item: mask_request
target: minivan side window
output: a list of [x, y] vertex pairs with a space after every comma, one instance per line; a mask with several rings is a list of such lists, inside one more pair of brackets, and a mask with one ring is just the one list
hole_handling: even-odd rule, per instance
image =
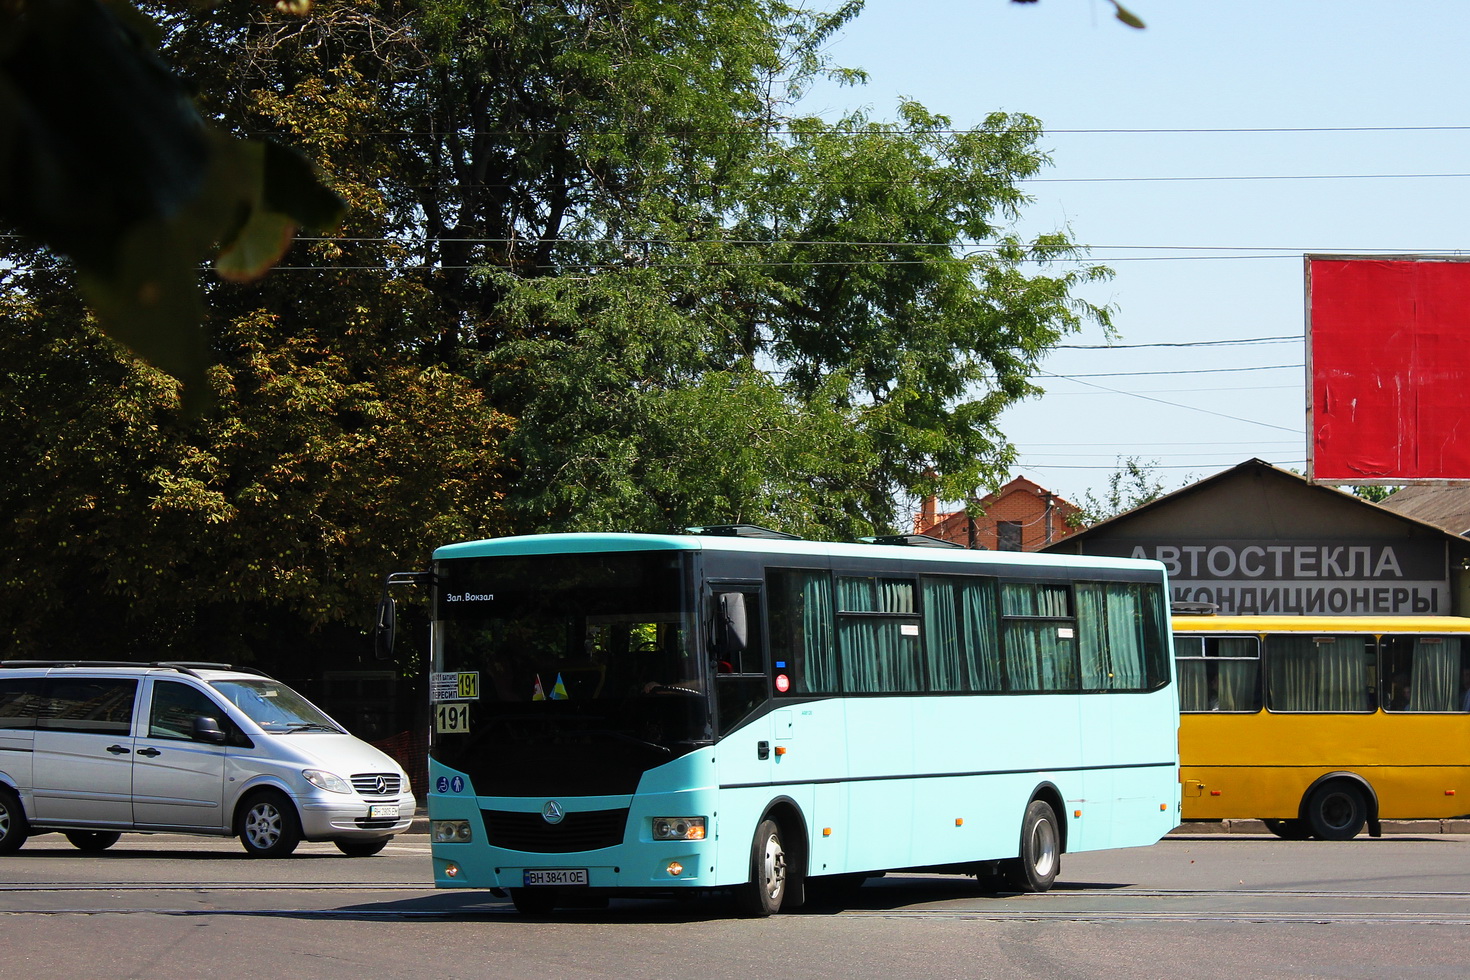
[[43, 678], [0, 678], [0, 729], [31, 729], [35, 727], [41, 698]]
[[225, 731], [229, 732], [233, 727], [223, 709], [202, 692], [186, 684], [170, 681], [154, 680], [148, 736], [154, 738], [193, 740], [193, 719], [202, 716], [215, 719]]
[[126, 735], [130, 733], [137, 687], [137, 679], [52, 677], [47, 680], [45, 699], [39, 710], [38, 727], [51, 730], [114, 735]]

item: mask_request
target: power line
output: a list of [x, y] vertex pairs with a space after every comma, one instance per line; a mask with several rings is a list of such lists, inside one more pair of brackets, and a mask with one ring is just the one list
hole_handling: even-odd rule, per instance
[[1056, 349], [1095, 350], [1114, 350], [1156, 348], [1191, 348], [1274, 343], [1291, 341], [1300, 342], [1304, 340], [1303, 335], [1277, 335], [1279, 336], [1186, 342], [1166, 342], [1131, 344], [1068, 345], [1056, 345]]
[[[1237, 465], [1241, 462], [1238, 458], [1223, 462], [1204, 462], [1196, 464], [1163, 464], [1149, 469], [1168, 470], [1223, 470]], [[1074, 470], [1097, 470], [1114, 468], [1104, 465], [1070, 464], [1034, 464], [1018, 461], [1017, 468], [1023, 467], [1034, 470], [1053, 470], [1057, 469]], [[1305, 465], [1305, 457], [1290, 459], [1277, 459], [1272, 464], [1281, 467]]]
[[1296, 430], [1287, 427], [1226, 414], [1188, 405], [1172, 402], [1133, 392], [1128, 392], [1109, 388], [1068, 375], [1055, 374], [1043, 371], [1039, 373], [1043, 376], [1073, 381], [1076, 383], [1121, 395], [1138, 398], [1143, 400], [1165, 405], [1172, 408], [1196, 412], [1248, 424], [1257, 425], [1290, 433], [1298, 434]]
[[1287, 364], [1262, 366], [1222, 368], [1119, 372], [1114, 372], [1056, 375], [1047, 375], [1054, 377], [1062, 377], [1072, 380], [1083, 378], [1112, 377], [1132, 377], [1166, 375], [1185, 375], [1230, 373], [1290, 369], [1304, 370], [1304, 364]]
[[[1289, 390], [1302, 391], [1302, 384], [1264, 385], [1207, 387], [1193, 387], [1182, 389], [1140, 389], [1134, 392], [1145, 394], [1215, 393], [1222, 392], [1256, 392]], [[1069, 391], [1065, 392], [1048, 392], [1049, 397], [1073, 397], [1090, 396], [1095, 397], [1106, 393], [1093, 391]]]
[[1113, 183], [1136, 182], [1195, 182], [1218, 181], [1336, 180], [1425, 179], [1454, 179], [1470, 177], [1470, 173], [1440, 173], [1434, 174], [1417, 173], [1411, 174], [1289, 174], [1225, 175], [1171, 176], [1095, 177], [1015, 177], [1016, 183]]

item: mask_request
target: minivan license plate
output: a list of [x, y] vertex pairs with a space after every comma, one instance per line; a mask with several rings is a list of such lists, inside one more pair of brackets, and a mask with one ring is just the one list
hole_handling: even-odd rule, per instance
[[529, 886], [547, 886], [588, 885], [588, 873], [586, 869], [542, 869], [524, 871], [524, 885]]
[[370, 804], [368, 819], [397, 819], [399, 815], [399, 804]]

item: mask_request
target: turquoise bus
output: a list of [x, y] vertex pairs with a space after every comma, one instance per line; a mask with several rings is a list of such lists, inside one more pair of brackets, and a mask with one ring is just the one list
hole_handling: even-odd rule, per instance
[[913, 536], [886, 543], [817, 543], [742, 525], [678, 535], [587, 533], [511, 537], [441, 546], [427, 575], [432, 601], [431, 743], [427, 799], [436, 886], [506, 890], [520, 912], [535, 914], [623, 895], [731, 894], [743, 915], [762, 916], [803, 904], [808, 886], [849, 884], [897, 870], [971, 874], [990, 887], [1042, 892], [1054, 882], [1063, 852], [1152, 844], [1178, 822], [1177, 700], [1163, 567], [1151, 561], [957, 550]]

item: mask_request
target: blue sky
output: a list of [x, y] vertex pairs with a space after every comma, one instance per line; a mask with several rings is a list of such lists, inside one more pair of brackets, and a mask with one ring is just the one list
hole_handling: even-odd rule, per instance
[[[869, 71], [867, 87], [815, 91], [805, 107], [829, 117], [856, 106], [890, 119], [900, 98], [912, 98], [967, 128], [997, 109], [1039, 116], [1054, 166], [1026, 188], [1036, 198], [1019, 227], [1028, 233], [1065, 227], [1117, 276], [1083, 295], [1115, 307], [1115, 350], [1059, 349], [1044, 363], [1046, 395], [1009, 410], [1002, 427], [1022, 452], [1014, 471], [1074, 501], [1101, 490], [1124, 456], [1150, 463], [1170, 490], [1253, 457], [1300, 470], [1306, 461], [1303, 254], [1442, 253], [1470, 247], [1470, 79], [1470, 3], [1465, 0], [1215, 0], [1127, 0], [1148, 27], [1140, 32], [1119, 23], [1105, 0], [869, 0], [867, 8], [828, 48], [836, 63]], [[1101, 345], [1101, 331], [1090, 329], [1063, 344]]]

